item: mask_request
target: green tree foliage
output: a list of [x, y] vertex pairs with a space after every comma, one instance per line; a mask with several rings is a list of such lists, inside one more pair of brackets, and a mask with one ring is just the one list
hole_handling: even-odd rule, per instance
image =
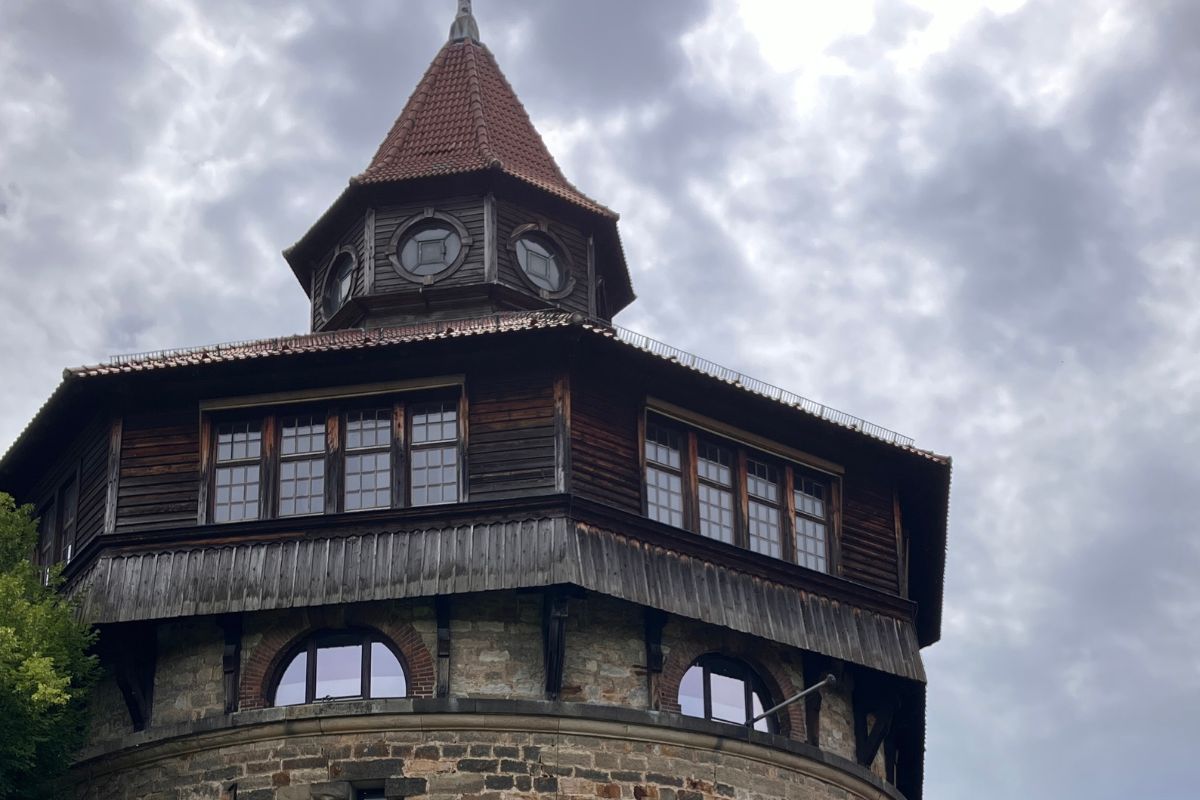
[[71, 604], [56, 591], [60, 581], [58, 567], [52, 570], [46, 586], [40, 569], [29, 561], [37, 540], [37, 526], [30, 507], [17, 507], [12, 497], [0, 492], [0, 799], [42, 797], [41, 787], [65, 771], [86, 732], [85, 697], [97, 674], [96, 661], [88, 652], [95, 638], [90, 628], [77, 621]]

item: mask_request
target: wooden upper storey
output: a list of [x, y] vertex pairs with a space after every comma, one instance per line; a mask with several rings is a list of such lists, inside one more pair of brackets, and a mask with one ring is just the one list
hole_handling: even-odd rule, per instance
[[78, 573], [104, 551], [315, 536], [505, 518], [563, 502], [581, 519], [693, 556], [906, 617], [912, 599], [922, 645], [937, 639], [948, 466], [945, 460], [883, 443], [630, 348], [562, 314], [506, 330], [451, 322], [403, 342], [353, 348], [304, 348], [275, 341], [270, 355], [179, 356], [170, 367], [103, 367], [67, 381], [0, 466], [0, 484], [42, 511], [49, 560], [70, 559], [69, 573]]

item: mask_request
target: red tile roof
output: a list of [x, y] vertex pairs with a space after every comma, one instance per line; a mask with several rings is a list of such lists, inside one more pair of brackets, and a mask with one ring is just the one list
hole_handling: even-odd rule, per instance
[[435, 58], [367, 169], [351, 183], [369, 184], [495, 169], [613, 220], [618, 215], [584, 195], [567, 180], [534, 127], [526, 111], [488, 48], [470, 39], [447, 43]]

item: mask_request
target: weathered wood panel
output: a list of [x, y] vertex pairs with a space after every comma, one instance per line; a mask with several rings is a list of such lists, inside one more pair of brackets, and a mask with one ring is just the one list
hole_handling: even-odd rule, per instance
[[843, 495], [841, 549], [843, 576], [890, 593], [899, 592], [894, 499], [893, 488], [886, 478], [848, 468], [842, 487]]
[[553, 491], [555, 487], [556, 439], [553, 377], [548, 373], [530, 373], [509, 377], [489, 376], [471, 380], [468, 389], [468, 411], [469, 415], [467, 455], [468, 483], [472, 500], [488, 499], [525, 493]]
[[[518, 205], [509, 202], [497, 201], [497, 263], [499, 280], [504, 284], [536, 295], [536, 291], [524, 278], [509, 246], [509, 242], [515, 230], [521, 226], [537, 222], [543, 218]], [[556, 305], [588, 315], [591, 305], [588, 266], [588, 247], [586, 234], [573, 227], [559, 222], [553, 222], [549, 230], [566, 247], [570, 260], [571, 275], [576, 283], [569, 296], [552, 301]]]
[[164, 414], [129, 416], [124, 421], [120, 465], [116, 525], [117, 532], [134, 529], [196, 524], [200, 478], [199, 422], [195, 411]]
[[638, 423], [640, 408], [636, 395], [608, 376], [598, 376], [586, 369], [578, 369], [571, 375], [571, 478], [573, 491], [578, 494], [635, 513], [642, 513], [642, 478], [639, 465]]
[[367, 251], [365, 237], [367, 221], [364, 216], [353, 221], [338, 239], [336, 244], [324, 253], [314, 267], [314, 290], [312, 300], [313, 329], [317, 330], [326, 322], [323, 302], [328, 272], [338, 252], [345, 248], [350, 249], [354, 254], [356, 261], [354, 280], [353, 296], [359, 296], [366, 291], [367, 275], [366, 265]]
[[467, 592], [506, 590], [568, 584], [919, 681], [925, 678], [912, 621], [879, 613], [561, 517], [398, 532], [376, 532], [342, 538], [263, 542], [107, 556], [95, 563], [75, 587], [85, 619], [105, 623], [430, 596]]
[[109, 443], [108, 419], [97, 419], [84, 433], [79, 467], [80, 483], [75, 551], [79, 551], [104, 528], [107, 496]]
[[[398, 228], [414, 217], [423, 213], [427, 205], [416, 205], [383, 207], [377, 210], [374, 223], [374, 245], [375, 293], [415, 293], [421, 291], [421, 285], [403, 277], [397, 272], [390, 259], [396, 253], [391, 241]], [[450, 287], [483, 282], [485, 255], [484, 237], [485, 227], [483, 197], [443, 200], [432, 205], [434, 210], [455, 217], [465, 228], [472, 241], [464, 261], [457, 271], [437, 280], [435, 286]]]

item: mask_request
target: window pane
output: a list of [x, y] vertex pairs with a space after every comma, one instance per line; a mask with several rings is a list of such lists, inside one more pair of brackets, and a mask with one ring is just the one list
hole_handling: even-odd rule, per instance
[[220, 424], [217, 428], [217, 462], [253, 459], [259, 458], [261, 451], [261, 432], [259, 423], [255, 421]]
[[294, 658], [285, 671], [278, 685], [274, 699], [274, 706], [282, 706], [303, 704], [306, 699], [307, 652], [301, 652]]
[[391, 480], [390, 451], [346, 456], [345, 492], [345, 507], [346, 511], [391, 507]]
[[281, 444], [280, 453], [284, 456], [308, 454], [325, 452], [325, 421], [324, 416], [313, 416], [309, 416], [285, 418], [282, 422], [281, 433]]
[[[752, 712], [751, 717], [757, 717], [766, 710], [759, 693], [755, 691], [751, 693], [752, 705]], [[765, 718], [757, 721], [754, 725], [754, 729], [762, 732], [770, 732], [768, 720]]]
[[418, 444], [449, 441], [456, 441], [458, 437], [457, 415], [457, 404], [453, 402], [420, 405], [414, 408], [412, 420], [412, 444]]
[[747, 463], [747, 489], [750, 495], [757, 497], [772, 503], [778, 503], [779, 498], [777, 469], [765, 463], [750, 459]]
[[734, 542], [733, 506], [733, 492], [700, 483], [698, 487], [700, 518], [700, 531], [704, 536], [728, 543]]
[[457, 449], [453, 447], [415, 449], [412, 451], [411, 482], [411, 502], [413, 506], [451, 502], [458, 502], [458, 480]]
[[403, 697], [407, 695], [406, 679], [400, 663], [392, 651], [385, 645], [379, 642], [374, 642], [371, 646], [371, 696], [375, 698]]
[[352, 450], [379, 447], [390, 447], [391, 439], [390, 432], [392, 416], [392, 409], [374, 409], [348, 412], [347, 416], [346, 447]]
[[681, 468], [680, 437], [676, 432], [661, 426], [655, 423], [649, 422], [646, 427], [646, 457], [648, 461], [678, 470]]
[[779, 509], [754, 500], [749, 501], [749, 517], [750, 548], [754, 551], [778, 558], [782, 557]]
[[826, 536], [827, 530], [825, 525], [805, 517], [798, 515], [796, 521], [796, 536], [797, 556], [796, 560], [800, 565], [823, 572], [828, 571], [826, 549]]
[[745, 693], [745, 684], [743, 680], [715, 673], [710, 673], [710, 680], [712, 704], [712, 718], [737, 723], [745, 723], [749, 717], [746, 712]]
[[216, 471], [216, 488], [213, 518], [215, 522], [227, 522], [258, 519], [259, 483], [259, 466], [255, 464], [229, 467], [218, 467]]
[[320, 700], [325, 699], [355, 697], [361, 696], [362, 692], [361, 682], [363, 665], [362, 660], [363, 654], [361, 645], [318, 648], [316, 656], [316, 684], [315, 699]]
[[724, 486], [732, 486], [732, 457], [730, 452], [713, 444], [701, 442], [698, 451], [698, 477], [702, 480], [706, 480]]
[[814, 517], [822, 518], [826, 517], [825, 496], [825, 486], [821, 483], [808, 478], [803, 478], [798, 476], [796, 481], [795, 504], [797, 511]]
[[649, 518], [678, 527], [683, 525], [682, 511], [683, 505], [681, 480], [680, 476], [649, 466], [646, 471], [646, 481], [648, 512]]
[[280, 488], [279, 511], [280, 516], [286, 516], [323, 513], [325, 490], [324, 474], [325, 462], [322, 458], [284, 461], [280, 465]]
[[684, 715], [703, 718], [704, 714], [703, 687], [703, 668], [697, 665], [691, 667], [685, 674], [680, 684], [679, 695], [679, 704]]

